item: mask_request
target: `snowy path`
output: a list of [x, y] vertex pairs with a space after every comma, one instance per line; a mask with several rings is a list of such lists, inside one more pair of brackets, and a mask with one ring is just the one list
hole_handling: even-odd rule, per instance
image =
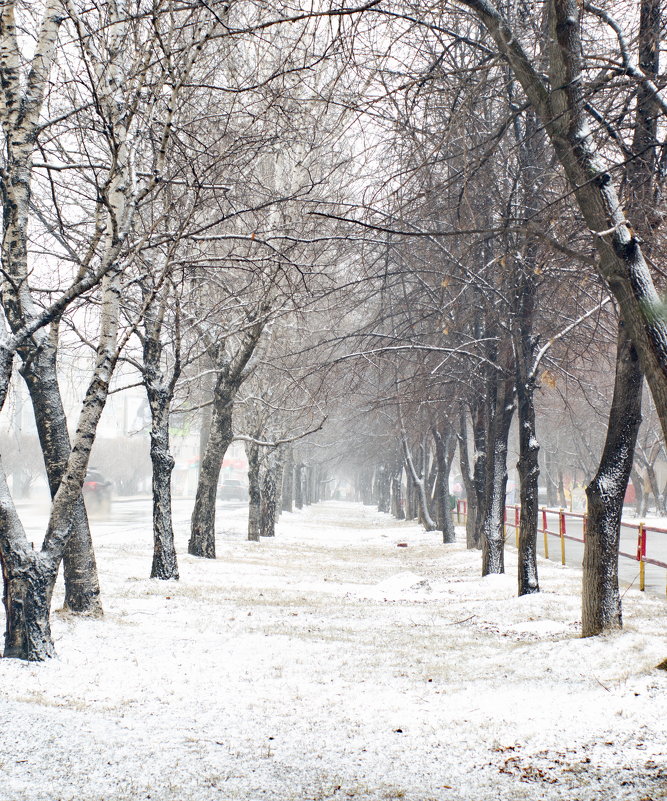
[[[102, 522], [94, 527], [107, 613], [104, 621], [73, 621], [54, 616], [59, 658], [42, 666], [0, 661], [0, 801], [99, 801], [320, 800], [329, 799], [490, 801], [494, 799], [650, 800], [667, 799], [667, 673], [653, 669], [667, 654], [667, 603], [630, 589], [625, 598], [626, 631], [604, 639], [579, 640], [579, 571], [540, 561], [543, 594], [515, 599], [514, 554], [508, 551], [508, 576], [479, 578], [479, 554], [438, 543], [438, 537], [358, 505], [332, 502], [282, 517], [276, 541], [244, 542], [242, 510], [226, 511], [215, 562], [180, 555], [181, 582], [167, 584], [145, 579], [150, 566], [150, 527], [138, 514], [115, 528]], [[185, 552], [187, 512], [179, 511], [179, 552]]]

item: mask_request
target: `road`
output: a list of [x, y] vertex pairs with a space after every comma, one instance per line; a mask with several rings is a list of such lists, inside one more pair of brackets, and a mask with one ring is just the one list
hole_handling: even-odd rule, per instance
[[[109, 511], [88, 513], [94, 543], [101, 543], [113, 534], [115, 538], [127, 539], [128, 542], [136, 543], [138, 538], [152, 539], [152, 503], [150, 498], [145, 496], [114, 498]], [[43, 538], [48, 519], [49, 508], [47, 503], [22, 503], [17, 507], [29, 540], [33, 540], [36, 546]], [[224, 525], [225, 515], [231, 513], [234, 519], [235, 527], [239, 526], [239, 519], [247, 509], [247, 502], [231, 501], [217, 501], [216, 510], [216, 519], [219, 526]], [[175, 498], [172, 504], [172, 514], [175, 528], [188, 527], [194, 501], [192, 498]]]

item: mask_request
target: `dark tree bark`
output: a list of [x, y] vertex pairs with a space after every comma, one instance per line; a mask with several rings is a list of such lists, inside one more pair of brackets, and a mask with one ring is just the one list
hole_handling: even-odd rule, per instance
[[635, 514], [639, 517], [643, 515], [643, 501], [644, 499], [643, 482], [642, 478], [638, 472], [633, 468], [631, 471], [631, 478], [635, 493]]
[[481, 542], [476, 541], [477, 527], [476, 523], [477, 513], [477, 495], [475, 481], [470, 469], [470, 462], [468, 445], [467, 418], [466, 410], [461, 405], [459, 416], [459, 431], [458, 436], [460, 468], [466, 494], [467, 513], [466, 518], [466, 548], [471, 549], [481, 548]]
[[191, 534], [188, 545], [188, 553], [205, 558], [215, 558], [215, 508], [217, 488], [223, 458], [233, 439], [232, 415], [234, 402], [238, 391], [250, 371], [250, 361], [260, 339], [265, 322], [259, 321], [245, 332], [235, 353], [229, 356], [224, 342], [211, 348], [213, 360], [216, 365], [216, 379], [213, 394], [213, 404], [210, 430], [200, 468], [197, 490], [191, 521]]
[[404, 498], [403, 499], [402, 477], [403, 469], [402, 465], [399, 461], [395, 466], [391, 478], [391, 512], [394, 517], [399, 520], [405, 519]]
[[2, 565], [4, 592], [3, 599], [5, 610], [5, 632], [4, 657], [17, 658], [33, 661], [42, 661], [55, 655], [49, 621], [52, 590], [56, 580], [57, 564], [47, 555], [34, 551], [28, 542], [10, 495], [3, 468], [0, 463], [0, 528], [4, 534], [0, 539], [0, 561]]
[[293, 451], [290, 446], [286, 451], [285, 464], [284, 463], [282, 486], [282, 511], [293, 512], [295, 480], [294, 482], [294, 464]]
[[547, 491], [547, 505], [552, 508], [559, 505], [558, 486], [558, 472], [553, 451], [549, 448], [544, 451], [545, 454], [544, 463], [545, 468], [544, 473]]
[[565, 493], [564, 482], [564, 477], [562, 468], [559, 467], [558, 472], [558, 493], [559, 503], [560, 507], [565, 508], [567, 504]]
[[633, 462], [634, 448], [641, 419], [641, 403], [642, 373], [637, 352], [622, 321], [619, 325], [615, 385], [604, 450], [596, 476], [587, 487], [588, 507], [587, 535], [584, 551], [582, 609], [582, 637], [591, 636], [622, 627], [621, 603], [618, 585], [618, 553], [623, 502]]
[[432, 430], [435, 445], [437, 468], [437, 474], [435, 490], [436, 504], [436, 515], [439, 529], [443, 532], [443, 543], [450, 544], [456, 542], [456, 534], [450, 505], [449, 480], [451, 468], [457, 445], [456, 435], [447, 423], [440, 423], [439, 427], [435, 425]]
[[405, 520], [413, 520], [417, 518], [418, 514], [418, 509], [417, 492], [416, 487], [408, 471], [406, 469], [406, 487]]
[[275, 452], [268, 455], [261, 486], [260, 531], [260, 537], [274, 537], [277, 512], [277, 488], [279, 484], [279, 478], [282, 467], [282, 461], [279, 453]]
[[164, 580], [179, 579], [179, 574], [174, 539], [172, 512], [171, 477], [174, 465], [174, 460], [170, 450], [170, 437], [169, 430], [170, 412], [176, 385], [181, 372], [180, 353], [180, 325], [177, 311], [174, 328], [175, 336], [174, 359], [168, 372], [164, 370], [162, 364], [164, 347], [161, 340], [166, 302], [169, 296], [166, 290], [159, 303], [148, 307], [144, 316], [143, 332], [140, 336], [143, 348], [143, 362], [141, 367], [151, 414], [150, 453], [152, 468], [153, 536], [154, 546], [150, 577]]
[[518, 564], [518, 595], [522, 595], [539, 592], [539, 585], [537, 567], [538, 493], [539, 466], [538, 461], [539, 447], [535, 433], [534, 376], [525, 370], [532, 370], [533, 340], [531, 336], [524, 344], [525, 351], [523, 358], [517, 359], [517, 391], [519, 430], [519, 446], [520, 454], [517, 466], [520, 478], [520, 518]]
[[201, 463], [194, 507], [191, 522], [191, 534], [188, 545], [188, 554], [207, 558], [215, 558], [215, 507], [217, 488], [222, 462], [225, 453], [233, 440], [232, 418], [233, 402], [237, 387], [228, 385], [225, 372], [220, 372], [214, 391], [214, 405], [209, 436]]
[[484, 402], [477, 400], [472, 409], [472, 432], [474, 448], [473, 471], [472, 470], [474, 505], [474, 531], [472, 535], [472, 540], [476, 548], [483, 549], [483, 534], [484, 508], [486, 499], [487, 474], [489, 461], [487, 451], [489, 447], [488, 437], [489, 433], [485, 416]]
[[260, 447], [254, 442], [246, 442], [245, 447], [248, 464], [248, 503], [249, 507], [248, 522], [248, 540], [252, 541], [259, 542], [260, 536], [261, 502], [262, 503], [260, 477]]
[[389, 513], [391, 509], [391, 476], [389, 467], [385, 464], [380, 464], [377, 469], [378, 501], [378, 511], [382, 512]]
[[656, 515], [664, 515], [664, 506], [658, 483], [656, 473], [653, 464], [649, 463], [646, 466], [647, 475], [653, 496], [655, 500]]
[[39, 553], [30, 551], [22, 554], [22, 558], [15, 552], [7, 555], [2, 564], [4, 583], [4, 602], [6, 617], [6, 625], [4, 657], [24, 659], [31, 661], [43, 661], [55, 655], [50, 626], [50, 614], [51, 594], [55, 578], [50, 560], [44, 560]]
[[298, 509], [302, 509], [304, 505], [303, 489], [304, 487], [304, 478], [303, 476], [305, 465], [300, 462], [294, 465], [294, 506]]
[[174, 459], [170, 452], [169, 427], [169, 413], [170, 401], [164, 392], [148, 390], [152, 416], [150, 438], [150, 453], [152, 468], [153, 536], [154, 542], [151, 577], [165, 580], [178, 579], [179, 575], [174, 539], [172, 516], [171, 478], [174, 465]]

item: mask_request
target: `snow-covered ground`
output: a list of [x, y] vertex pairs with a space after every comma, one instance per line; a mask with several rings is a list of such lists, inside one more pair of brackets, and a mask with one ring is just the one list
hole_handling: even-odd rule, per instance
[[0, 661], [0, 799], [4, 801], [149, 799], [156, 801], [367, 799], [371, 801], [483, 801], [487, 799], [646, 800], [667, 799], [667, 673], [655, 668], [667, 655], [667, 606], [662, 597], [628, 590], [624, 598], [625, 630], [609, 637], [579, 639], [579, 571], [540, 561], [542, 594], [515, 598], [515, 551], [507, 549], [507, 575], [480, 578], [480, 556], [459, 545], [443, 546], [436, 535], [355, 504], [328, 503], [281, 517], [278, 538], [258, 544], [245, 542], [243, 510], [227, 510], [220, 518], [217, 561], [183, 556], [187, 535], [187, 510], [177, 513], [182, 581], [167, 583], [146, 579], [150, 566], [150, 524], [144, 511], [127, 512], [124, 524], [97, 522], [94, 530], [107, 614], [102, 621], [78, 621], [54, 614], [53, 626], [59, 657], [45, 664]]

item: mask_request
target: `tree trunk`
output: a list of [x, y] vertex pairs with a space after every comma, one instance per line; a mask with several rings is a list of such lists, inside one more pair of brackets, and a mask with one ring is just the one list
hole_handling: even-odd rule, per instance
[[383, 464], [378, 467], [378, 511], [386, 513], [389, 513], [391, 509], [391, 478], [390, 471], [387, 465]]
[[179, 578], [176, 552], [175, 548], [172, 517], [171, 476], [174, 465], [174, 459], [170, 452], [169, 431], [169, 400], [163, 393], [148, 393], [154, 396], [151, 403], [152, 419], [150, 438], [150, 454], [152, 465], [153, 534], [154, 544], [151, 577], [166, 580]]
[[55, 582], [55, 576], [52, 567], [47, 565], [38, 552], [28, 551], [23, 553], [21, 558], [15, 553], [3, 560], [4, 598], [6, 625], [4, 658], [16, 658], [31, 661], [42, 661], [56, 655], [52, 639], [49, 619], [52, 588]]
[[565, 508], [567, 506], [567, 502], [565, 494], [564, 479], [562, 468], [559, 467], [558, 472], [558, 492], [559, 504], [561, 508]]
[[[534, 384], [531, 376], [519, 375], [517, 382], [517, 386], [520, 457], [517, 465], [520, 478], [520, 518], [518, 564], [518, 595], [522, 595], [539, 592], [537, 565], [538, 495], [539, 463], [538, 464], [539, 448], [535, 434]], [[529, 362], [524, 362], [530, 371], [532, 358]]]
[[[51, 495], [55, 496], [64, 472], [71, 449], [67, 423], [57, 378], [55, 348], [43, 342], [43, 347], [36, 349], [26, 346], [19, 351], [23, 362], [20, 372], [25, 380], [31, 399]], [[72, 514], [72, 529], [63, 558], [63, 571], [65, 583], [65, 595], [64, 608], [69, 611], [90, 616], [100, 616], [102, 612], [99, 581], [89, 524], [82, 496], [75, 504]]]
[[558, 491], [558, 472], [556, 467], [554, 454], [551, 449], [545, 449], [545, 469], [544, 473], [545, 477], [547, 492], [547, 505], [552, 508], [559, 506]]
[[233, 439], [232, 418], [233, 394], [223, 385], [224, 379], [220, 376], [214, 393], [214, 406], [209, 434], [200, 468], [197, 490], [191, 521], [191, 534], [188, 545], [188, 554], [207, 558], [215, 558], [215, 508], [217, 488], [222, 462], [226, 452]]
[[431, 516], [428, 506], [428, 501], [423, 474], [423, 462], [425, 458], [424, 450], [421, 451], [422, 465], [422, 475], [418, 473], [413, 461], [405, 430], [401, 430], [401, 436], [408, 479], [414, 489], [419, 519], [422, 524], [427, 531], [435, 531], [436, 525]]
[[655, 500], [655, 507], [656, 515], [660, 516], [664, 514], [664, 510], [657, 478], [653, 464], [649, 463], [646, 464], [646, 469], [647, 475], [653, 496]]
[[267, 461], [267, 466], [263, 478], [261, 493], [260, 534], [261, 537], [274, 537], [277, 512], [277, 497], [278, 477], [281, 470], [281, 461], [277, 454], [270, 454]]
[[495, 401], [490, 408], [491, 415], [488, 438], [490, 456], [487, 460], [486, 468], [485, 499], [482, 509], [482, 576], [494, 573], [504, 573], [504, 512], [506, 495], [508, 438], [514, 409], [513, 397], [514, 393], [514, 380], [506, 376], [501, 379], [496, 377], [498, 384], [495, 394]]
[[405, 520], [413, 520], [417, 518], [418, 512], [417, 494], [416, 487], [408, 471], [406, 469], [406, 497]]
[[259, 446], [253, 442], [246, 442], [245, 446], [248, 463], [248, 503], [249, 507], [248, 520], [248, 540], [252, 541], [259, 542], [260, 536], [261, 498], [260, 471], [260, 459]]
[[225, 341], [210, 347], [217, 373], [213, 394], [213, 404], [209, 434], [200, 467], [196, 496], [191, 521], [191, 534], [188, 545], [188, 553], [205, 558], [215, 558], [215, 518], [217, 487], [222, 463], [226, 452], [233, 439], [232, 419], [234, 402], [239, 388], [251, 371], [251, 359], [259, 342], [266, 320], [258, 320], [246, 331], [236, 351], [231, 355], [227, 353]]
[[391, 477], [391, 511], [393, 516], [399, 520], [405, 520], [405, 515], [404, 502], [402, 488], [402, 475], [403, 469], [402, 464], [398, 462]]
[[477, 497], [474, 479], [470, 469], [470, 462], [468, 444], [467, 421], [466, 410], [461, 406], [459, 417], [459, 432], [458, 436], [460, 469], [465, 489], [467, 510], [466, 519], [466, 548], [473, 549], [481, 547], [481, 543], [477, 542], [475, 538], [477, 527], [476, 523]]
[[474, 450], [473, 465], [474, 511], [474, 530], [471, 538], [475, 548], [482, 549], [484, 536], [483, 531], [484, 512], [486, 497], [487, 474], [490, 468], [487, 450], [489, 448], [488, 433], [484, 412], [484, 404], [479, 400], [472, 411], [473, 419], [473, 436]]
[[643, 499], [644, 501], [643, 482], [639, 472], [633, 468], [631, 471], [631, 478], [635, 493], [635, 514], [637, 517], [641, 517], [643, 513]]
[[303, 492], [303, 479], [304, 465], [300, 462], [294, 466], [294, 506], [298, 509], [302, 509], [304, 505]]
[[605, 444], [597, 474], [586, 489], [588, 500], [588, 518], [583, 567], [582, 620], [582, 637], [592, 636], [622, 627], [621, 603], [618, 584], [618, 553], [623, 502], [633, 462], [634, 449], [641, 418], [642, 373], [637, 352], [622, 321], [619, 325], [615, 385]]
[[294, 478], [294, 466], [293, 451], [290, 446], [285, 453], [287, 453], [283, 472], [282, 493], [282, 511], [293, 512], [294, 492], [295, 483]]
[[447, 424], [444, 431], [435, 426], [432, 431], [435, 444], [437, 467], [437, 474], [435, 490], [436, 500], [436, 513], [438, 524], [443, 536], [443, 543], [450, 544], [456, 542], [456, 535], [450, 503], [449, 482], [450, 471], [456, 448], [457, 441], [456, 436]]

